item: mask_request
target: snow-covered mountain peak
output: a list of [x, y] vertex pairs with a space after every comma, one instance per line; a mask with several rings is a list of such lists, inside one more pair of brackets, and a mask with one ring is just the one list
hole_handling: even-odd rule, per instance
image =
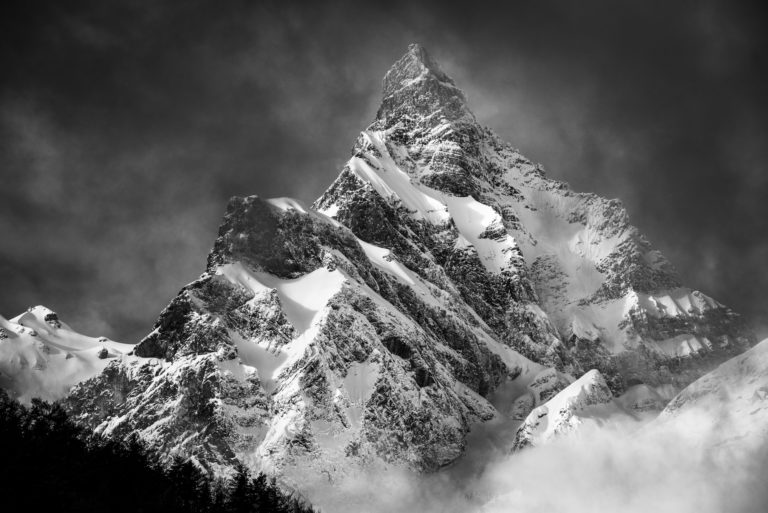
[[[739, 353], [755, 340], [736, 313], [700, 292], [684, 287], [671, 265], [631, 223], [620, 201], [571, 191], [565, 183], [545, 177], [540, 168], [475, 121], [459, 89], [421, 63], [422, 50], [415, 46], [387, 73], [384, 102], [377, 118], [358, 138], [351, 158], [335, 182], [312, 206], [347, 227], [360, 239], [392, 250], [398, 259], [433, 283], [435, 274], [422, 262], [425, 251], [446, 271], [461, 261], [462, 270], [452, 279], [462, 283], [476, 257], [485, 269], [505, 281], [500, 287], [511, 290], [517, 306], [531, 302], [526, 311], [543, 313], [538, 326], [554, 325], [567, 350], [531, 346], [525, 338], [514, 347], [530, 357], [536, 353], [575, 375], [598, 367], [615, 393], [622, 393], [635, 379], [654, 387], [670, 383], [684, 387], [714, 360]], [[683, 356], [677, 371], [670, 373], [666, 360]], [[691, 359], [711, 352], [719, 354], [714, 358]], [[477, 289], [479, 280], [465, 286]], [[478, 304], [478, 312], [490, 312]], [[498, 319], [485, 318], [493, 326]]]
[[389, 69], [383, 80], [383, 100], [377, 115], [377, 119], [383, 127], [391, 127], [400, 124], [404, 127], [410, 122], [427, 121], [433, 127], [449, 122], [462, 121], [475, 122], [474, 116], [467, 107], [465, 95], [422, 46], [412, 43], [406, 53]]
[[90, 337], [77, 332], [59, 318], [55, 312], [44, 306], [38, 305], [9, 320], [0, 315], [0, 386], [8, 391], [14, 397], [22, 401], [28, 401], [36, 397], [54, 401], [65, 396], [73, 386], [100, 373], [112, 359], [119, 358], [131, 351], [134, 346], [115, 342], [104, 337]]
[[[672, 275], [662, 256], [630, 225], [620, 202], [571, 191], [565, 184], [546, 178], [537, 166], [474, 120], [462, 93], [420, 46], [412, 46], [384, 77], [384, 99], [376, 119], [364, 129], [339, 177], [311, 207], [289, 198], [234, 197], [230, 201], [202, 276], [183, 288], [160, 315], [153, 330], [134, 348], [134, 356], [114, 360], [99, 376], [76, 387], [66, 401], [79, 421], [108, 436], [136, 434], [163, 450], [194, 456], [210, 469], [227, 472], [238, 460], [302, 485], [308, 475], [328, 480], [378, 461], [430, 472], [449, 464], [463, 453], [472, 426], [493, 418], [514, 434], [518, 421], [530, 417], [531, 442], [623, 408], [631, 415], [659, 409], [662, 394], [667, 399], [721, 360], [746, 348], [753, 341], [736, 314], [707, 296], [683, 287]], [[621, 404], [611, 397], [627, 391]]]
[[408, 49], [407, 53], [402, 56], [390, 69], [386, 74], [383, 80], [383, 92], [384, 96], [388, 96], [394, 93], [399, 89], [410, 85], [413, 81], [422, 80], [429, 76], [441, 82], [453, 85], [453, 80], [443, 71], [439, 65], [429, 54], [425, 48], [418, 44], [411, 44]]

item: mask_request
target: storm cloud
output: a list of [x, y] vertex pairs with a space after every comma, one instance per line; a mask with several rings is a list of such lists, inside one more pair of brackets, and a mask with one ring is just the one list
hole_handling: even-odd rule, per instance
[[465, 92], [478, 119], [573, 188], [623, 200], [635, 225], [674, 262], [685, 282], [742, 312], [765, 336], [768, 323], [768, 202], [768, 88], [765, 83], [768, 22], [758, 4], [718, 1], [690, 2], [476, 2], [462, 7], [392, 2], [377, 7], [350, 2], [304, 5], [281, 2], [106, 2], [29, 2], [3, 5], [0, 31], [0, 314], [12, 316], [35, 304], [46, 304], [81, 331], [133, 342], [150, 330], [155, 317], [181, 286], [199, 276], [228, 198], [234, 195], [293, 196], [309, 202], [321, 194], [339, 172], [359, 131], [372, 120], [379, 102], [381, 77], [412, 41], [425, 45]]

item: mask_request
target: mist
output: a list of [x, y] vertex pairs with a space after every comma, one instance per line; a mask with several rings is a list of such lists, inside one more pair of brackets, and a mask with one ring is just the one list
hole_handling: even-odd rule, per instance
[[529, 513], [619, 511], [626, 513], [763, 513], [768, 505], [768, 490], [764, 484], [768, 471], [768, 440], [761, 433], [764, 427], [756, 423], [754, 436], [740, 437], [733, 434], [745, 419], [734, 419], [731, 426], [727, 415], [715, 417], [710, 410], [694, 409], [681, 416], [653, 420], [644, 424], [630, 420], [611, 422], [602, 426], [584, 424], [575, 432], [544, 445], [512, 453], [495, 443], [509, 443], [517, 423], [492, 423], [491, 427], [478, 426], [486, 442], [477, 446], [471, 442], [466, 455], [449, 467], [434, 474], [419, 475], [392, 466], [351, 474], [329, 486], [327, 479], [307, 486], [307, 475], [301, 476], [308, 496], [323, 512], [349, 513], [362, 511], [374, 513], [401, 511], [432, 513]]

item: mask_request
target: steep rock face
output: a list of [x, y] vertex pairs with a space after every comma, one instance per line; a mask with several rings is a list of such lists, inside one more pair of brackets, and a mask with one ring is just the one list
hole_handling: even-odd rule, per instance
[[555, 394], [547, 394], [537, 403], [543, 403], [528, 414], [517, 429], [512, 449], [516, 451], [528, 447], [544, 444], [555, 438], [571, 434], [588, 425], [603, 427], [607, 424], [620, 425], [621, 431], [625, 431], [629, 425], [633, 429], [655, 418], [662, 410], [667, 401], [653, 388], [645, 384], [632, 385], [619, 397], [614, 397], [605, 379], [599, 371], [591, 370], [575, 381]]
[[539, 368], [496, 339], [494, 331], [452, 289], [442, 290], [398, 262], [390, 251], [360, 240], [346, 227], [289, 199], [267, 200], [251, 197], [232, 199], [205, 273], [181, 292], [162, 313], [153, 332], [137, 345], [134, 354], [111, 366], [97, 378], [77, 386], [67, 402], [78, 419], [106, 435], [123, 436], [134, 432], [166, 451], [195, 456], [215, 471], [222, 471], [237, 458], [276, 472], [287, 471], [301, 463], [320, 472], [342, 459], [364, 463], [372, 458], [404, 464], [419, 470], [434, 470], [460, 456], [470, 424], [492, 417], [496, 411], [484, 397], [505, 381]]
[[389, 247], [402, 262], [436, 284], [447, 275], [463, 297], [505, 341], [527, 356], [578, 376], [594, 367], [601, 371], [616, 394], [637, 380], [653, 386], [672, 384], [679, 389], [722, 360], [748, 348], [755, 340], [736, 313], [702, 293], [682, 286], [669, 262], [631, 225], [621, 202], [570, 191], [565, 183], [546, 178], [542, 169], [478, 124], [466, 105], [465, 96], [420, 47], [414, 44], [385, 76], [384, 99], [375, 121], [362, 133], [341, 176], [314, 206], [348, 226], [358, 237]]
[[572, 192], [477, 123], [459, 89], [422, 48], [415, 46], [386, 73], [383, 102], [373, 123], [358, 137], [352, 156], [337, 179], [310, 209], [291, 199], [234, 198], [229, 205], [204, 274], [181, 291], [160, 316], [153, 331], [128, 355], [109, 365], [102, 374], [75, 387], [67, 403], [79, 421], [109, 436], [136, 434], [168, 452], [193, 456], [213, 470], [225, 472], [237, 459], [300, 482], [296, 469], [330, 478], [371, 462], [400, 463], [417, 470], [435, 470], [459, 457], [472, 424], [495, 416], [520, 420], [590, 369], [587, 400], [600, 402], [638, 381], [650, 386], [687, 384], [729, 354], [740, 351], [753, 341], [735, 314], [704, 294], [681, 287], [667, 261], [632, 227], [620, 202]]

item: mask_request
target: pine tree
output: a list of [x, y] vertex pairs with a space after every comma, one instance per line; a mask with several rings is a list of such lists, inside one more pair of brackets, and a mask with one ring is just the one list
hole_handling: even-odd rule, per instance
[[256, 511], [257, 497], [250, 474], [246, 466], [239, 462], [236, 467], [236, 473], [233, 479], [229, 496], [228, 511], [235, 513], [243, 513]]
[[213, 478], [193, 461], [177, 458], [166, 466], [134, 436], [119, 442], [83, 432], [72, 423], [59, 405], [34, 401], [28, 409], [10, 399], [0, 389], [0, 481], [4, 490], [12, 490], [15, 495], [25, 497], [25, 509], [33, 511], [74, 511], [85, 513], [109, 511], [113, 513], [221, 513], [309, 513], [313, 510], [281, 492], [274, 481], [260, 475], [253, 479], [245, 466], [238, 463], [234, 478], [226, 482]]

